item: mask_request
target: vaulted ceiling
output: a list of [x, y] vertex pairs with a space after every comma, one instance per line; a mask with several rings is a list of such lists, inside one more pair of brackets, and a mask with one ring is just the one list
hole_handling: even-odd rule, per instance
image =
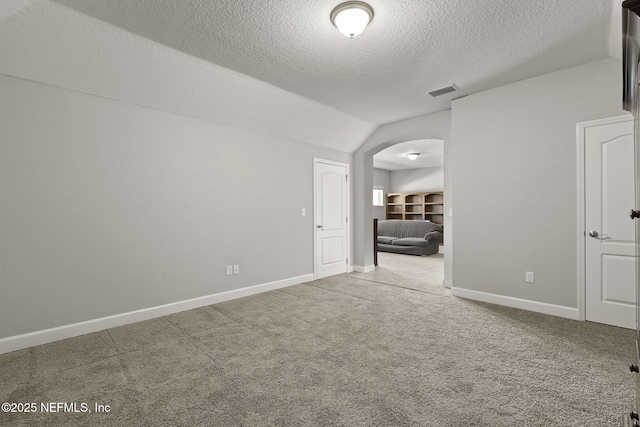
[[[329, 13], [341, 0], [2, 0], [0, 7], [0, 73], [55, 85], [172, 112], [296, 139], [352, 152], [380, 125], [449, 108], [450, 99], [610, 56], [620, 57], [620, 0], [559, 1], [467, 0], [368, 0], [376, 15], [362, 35], [352, 39], [342, 36], [329, 21]], [[434, 99], [425, 92], [453, 83], [460, 91]]]

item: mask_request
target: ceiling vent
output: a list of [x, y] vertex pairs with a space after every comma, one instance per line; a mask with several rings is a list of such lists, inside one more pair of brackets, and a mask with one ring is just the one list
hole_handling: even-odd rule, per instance
[[436, 97], [457, 91], [457, 88], [452, 84], [438, 89], [436, 89], [428, 92], [432, 97]]

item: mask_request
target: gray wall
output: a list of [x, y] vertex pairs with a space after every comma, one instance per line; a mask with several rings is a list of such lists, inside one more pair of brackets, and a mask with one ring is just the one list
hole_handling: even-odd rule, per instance
[[[383, 187], [385, 196], [388, 192], [392, 192], [390, 185], [390, 171], [374, 168], [373, 171], [373, 187]], [[378, 207], [373, 206], [373, 218], [376, 218], [380, 220], [386, 220], [386, 206]], [[385, 206], [386, 204], [386, 196], [385, 198]]]
[[[0, 338], [35, 331], [313, 273], [313, 157], [351, 163], [352, 155], [293, 140], [212, 123], [24, 80], [0, 75], [0, 237]], [[225, 276], [225, 265], [240, 264], [240, 275]], [[309, 212], [305, 218], [300, 215], [303, 207]]]
[[444, 191], [444, 167], [434, 167], [393, 171], [390, 172], [390, 192], [417, 192], [440, 191]]
[[[624, 114], [621, 108], [621, 65], [618, 59], [608, 59], [549, 74], [472, 95], [453, 101], [451, 162], [454, 166], [453, 176], [455, 231], [453, 235], [453, 287], [568, 307], [577, 307], [577, 162], [576, 123], [583, 121]], [[525, 284], [525, 271], [535, 272], [535, 284]]]

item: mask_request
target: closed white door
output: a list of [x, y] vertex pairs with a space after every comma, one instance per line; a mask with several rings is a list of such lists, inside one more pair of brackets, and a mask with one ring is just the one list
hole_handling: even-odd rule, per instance
[[608, 121], [600, 121], [595, 125], [586, 127], [584, 135], [585, 145], [585, 215], [586, 237], [585, 242], [586, 320], [628, 328], [635, 328], [635, 225], [629, 216], [629, 212], [634, 206], [634, 151], [633, 122], [631, 118], [623, 120], [618, 118]]
[[348, 165], [329, 161], [315, 160], [315, 229], [316, 233], [315, 268], [316, 279], [347, 272], [348, 257]]

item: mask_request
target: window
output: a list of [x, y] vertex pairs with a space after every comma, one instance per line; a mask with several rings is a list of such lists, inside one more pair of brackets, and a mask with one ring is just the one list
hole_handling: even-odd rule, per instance
[[374, 187], [373, 190], [373, 206], [384, 206], [384, 188], [380, 188]]

